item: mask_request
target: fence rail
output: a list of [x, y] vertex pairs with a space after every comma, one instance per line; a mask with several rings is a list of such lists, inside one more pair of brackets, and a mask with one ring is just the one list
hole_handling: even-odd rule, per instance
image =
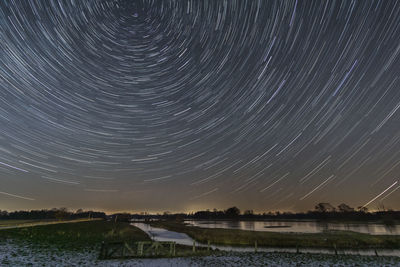
[[166, 241], [162, 242], [142, 241], [140, 242], [109, 242], [107, 243], [103, 242], [101, 246], [99, 258], [102, 259], [130, 258], [133, 257], [151, 257], [156, 256], [163, 257], [174, 257], [176, 254], [176, 242], [168, 242]]

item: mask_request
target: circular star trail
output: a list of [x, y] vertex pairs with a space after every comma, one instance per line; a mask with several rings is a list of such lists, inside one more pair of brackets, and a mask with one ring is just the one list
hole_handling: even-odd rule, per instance
[[0, 208], [58, 206], [145, 210], [186, 210], [236, 205], [261, 211], [277, 209], [301, 210], [312, 208], [316, 202], [344, 203], [372, 208], [382, 204], [399, 209], [400, 133], [400, 3], [396, 1], [148, 1], [109, 0], [89, 1], [65, 0], [61, 1], [3, 0], [0, 6]]

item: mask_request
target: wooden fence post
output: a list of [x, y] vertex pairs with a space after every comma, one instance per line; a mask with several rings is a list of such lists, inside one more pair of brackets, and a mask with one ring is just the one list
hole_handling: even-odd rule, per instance
[[255, 251], [257, 254], [257, 239], [255, 242]]
[[141, 256], [143, 255], [143, 243], [142, 242], [138, 242], [138, 255]]
[[338, 255], [336, 244], [335, 242], [334, 245], [335, 255]]
[[210, 240], [208, 240], [207, 251], [210, 251]]
[[196, 249], [195, 245], [195, 241], [193, 241], [193, 246], [192, 250], [194, 253]]
[[102, 241], [101, 245], [100, 254], [99, 258], [101, 259], [105, 259], [106, 255], [106, 246], [104, 241]]
[[[129, 243], [129, 242], [108, 242], [103, 241], [101, 244], [99, 256], [99, 260], [133, 257], [161, 256], [164, 257], [175, 257], [177, 253], [176, 250], [176, 242], [169, 242], [165, 241], [159, 242], [155, 242], [145, 241]], [[192, 250], [194, 255], [196, 251], [196, 244], [194, 240]]]

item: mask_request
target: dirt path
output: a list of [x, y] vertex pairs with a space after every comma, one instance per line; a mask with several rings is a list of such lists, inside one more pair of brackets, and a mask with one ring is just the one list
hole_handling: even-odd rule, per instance
[[96, 219], [80, 219], [72, 220], [54, 221], [45, 221], [29, 222], [25, 223], [2, 226], [0, 224], [0, 230], [7, 229], [22, 228], [27, 227], [31, 227], [43, 225], [59, 224], [64, 223], [73, 223], [90, 221], [101, 220], [103, 220], [99, 218], [94, 218]]

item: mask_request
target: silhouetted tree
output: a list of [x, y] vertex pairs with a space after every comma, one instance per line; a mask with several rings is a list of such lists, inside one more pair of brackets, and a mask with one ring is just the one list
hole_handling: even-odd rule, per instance
[[338, 206], [338, 210], [341, 212], [353, 212], [354, 210], [355, 209], [351, 207], [344, 203], [343, 203]]
[[63, 208], [58, 209], [55, 213], [55, 218], [59, 220], [62, 220], [67, 219], [68, 215], [69, 217], [69, 213], [67, 209], [68, 208], [61, 207]]
[[5, 219], [9, 216], [7, 215], [9, 215], [7, 211], [1, 211], [0, 209], [0, 218]]
[[315, 210], [318, 212], [331, 212], [335, 211], [335, 208], [329, 203], [319, 203], [315, 206]]
[[384, 212], [386, 210], [384, 204], [382, 203], [381, 202], [378, 206], [378, 211], [383, 211]]
[[366, 213], [368, 212], [368, 208], [363, 206], [360, 206], [357, 208], [359, 212]]
[[254, 215], [254, 211], [252, 210], [245, 210], [243, 214], [245, 217], [252, 217]]
[[232, 208], [228, 208], [225, 212], [225, 215], [228, 217], [233, 218], [238, 217], [240, 214], [240, 210], [236, 207], [230, 207]]

